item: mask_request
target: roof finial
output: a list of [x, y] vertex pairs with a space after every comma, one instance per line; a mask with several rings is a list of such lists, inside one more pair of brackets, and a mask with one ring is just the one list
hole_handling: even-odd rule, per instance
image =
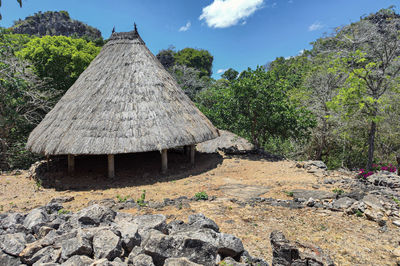
[[115, 33], [115, 25], [112, 30], [112, 34]]
[[138, 33], [137, 28], [137, 26], [135, 22], [134, 25], [134, 29], [135, 33]]

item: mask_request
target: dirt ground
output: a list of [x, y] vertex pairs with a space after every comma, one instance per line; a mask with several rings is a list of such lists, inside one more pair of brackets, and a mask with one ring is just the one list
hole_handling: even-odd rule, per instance
[[[112, 180], [106, 179], [106, 158], [101, 156], [76, 158], [76, 174], [72, 177], [67, 176], [64, 168], [52, 173], [49, 180], [40, 184], [29, 178], [28, 171], [22, 171], [12, 174], [8, 173], [0, 176], [0, 212], [15, 211], [26, 211], [49, 202], [52, 198], [64, 196], [73, 196], [74, 200], [64, 204], [64, 208], [73, 211], [86, 207], [89, 201], [111, 198], [117, 200], [117, 196], [138, 199], [145, 189], [147, 201], [162, 201], [166, 198], [176, 198], [182, 196], [193, 197], [196, 192], [204, 191], [210, 196], [215, 196], [216, 200], [192, 202], [187, 206], [180, 208], [173, 206], [158, 210], [148, 208], [125, 210], [126, 212], [142, 214], [147, 213], [161, 213], [166, 215], [169, 220], [178, 219], [186, 221], [190, 213], [202, 213], [217, 222], [222, 232], [231, 233], [241, 238], [246, 248], [252, 255], [265, 258], [270, 263], [272, 254], [269, 239], [272, 230], [282, 230], [289, 240], [318, 245], [328, 253], [337, 265], [395, 265], [396, 258], [391, 252], [400, 245], [400, 230], [388, 222], [388, 231], [381, 231], [377, 223], [354, 216], [348, 216], [342, 213], [310, 208], [294, 209], [275, 207], [263, 204], [241, 206], [231, 199], [244, 200], [253, 197], [272, 197], [278, 199], [290, 199], [287, 192], [297, 189], [314, 189], [333, 190], [336, 186], [315, 186], [321, 178], [296, 167], [296, 163], [291, 161], [269, 161], [257, 156], [228, 156], [221, 154], [196, 154], [196, 166], [192, 168], [182, 153], [176, 152], [169, 155], [169, 172], [164, 175], [160, 174], [160, 155], [156, 153], [148, 153], [120, 156], [116, 156], [116, 178]], [[340, 178], [341, 174], [337, 172], [331, 172], [329, 178]]]

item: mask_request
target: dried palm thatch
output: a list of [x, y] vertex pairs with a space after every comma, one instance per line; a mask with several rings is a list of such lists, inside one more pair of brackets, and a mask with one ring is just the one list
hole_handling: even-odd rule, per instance
[[34, 152], [46, 155], [80, 154], [117, 154], [161, 150], [186, 145], [191, 145], [215, 138], [220, 134], [209, 120], [199, 111], [157, 59], [148, 49], [136, 30], [131, 32], [114, 33], [98, 55], [56, 105], [30, 134], [27, 144], [27, 148]]

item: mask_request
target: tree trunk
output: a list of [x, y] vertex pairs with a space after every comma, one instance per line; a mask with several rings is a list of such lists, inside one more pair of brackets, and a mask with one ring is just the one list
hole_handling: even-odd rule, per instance
[[376, 122], [372, 120], [369, 134], [368, 145], [368, 160], [366, 168], [367, 169], [369, 170], [373, 168], [372, 167], [374, 156], [375, 143], [376, 127]]

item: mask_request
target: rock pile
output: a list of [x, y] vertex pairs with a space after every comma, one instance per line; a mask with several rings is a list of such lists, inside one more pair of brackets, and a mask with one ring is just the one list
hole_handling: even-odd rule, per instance
[[[106, 206], [95, 204], [74, 213], [66, 213], [61, 205], [55, 201], [51, 201], [48, 205], [34, 209], [27, 214], [15, 213], [8, 213], [0, 214], [0, 265], [66, 265], [99, 265], [106, 266], [141, 265], [145, 266], [158, 265], [180, 266], [211, 265], [256, 265], [265, 266], [269, 264], [261, 259], [252, 257], [244, 248], [241, 240], [233, 235], [221, 233], [218, 226], [215, 222], [201, 214], [190, 215], [187, 223], [177, 220], [167, 223], [165, 215], [148, 215], [134, 216], [129, 214], [116, 212]], [[328, 257], [317, 247], [311, 249], [318, 251], [308, 253], [301, 250], [305, 246], [296, 246], [289, 243], [281, 232], [272, 232], [271, 237], [274, 260], [272, 265], [333, 265]]]

